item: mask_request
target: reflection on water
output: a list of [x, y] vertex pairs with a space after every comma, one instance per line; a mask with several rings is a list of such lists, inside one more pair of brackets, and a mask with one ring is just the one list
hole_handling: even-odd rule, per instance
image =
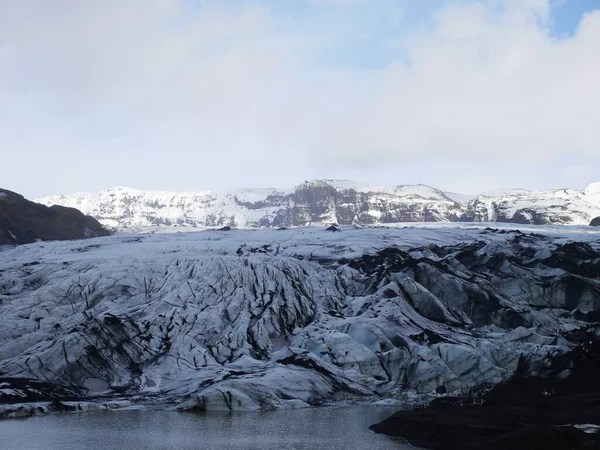
[[360, 407], [320, 408], [262, 413], [223, 413], [189, 414], [167, 411], [122, 411], [53, 415], [20, 420], [10, 420], [0, 421], [0, 448], [8, 450], [51, 450], [160, 449], [186, 450], [203, 449], [343, 449], [404, 450], [414, 448], [403, 443], [369, 431], [368, 426], [381, 420], [393, 413], [394, 409], [387, 407]]

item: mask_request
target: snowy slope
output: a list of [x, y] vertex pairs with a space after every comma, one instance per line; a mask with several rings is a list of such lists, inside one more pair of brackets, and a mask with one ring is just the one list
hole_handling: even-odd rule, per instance
[[0, 249], [0, 403], [30, 398], [12, 378], [28, 378], [55, 388], [53, 395], [60, 397], [61, 385], [82, 395], [125, 396], [140, 401], [177, 404], [182, 409], [262, 409], [303, 407], [341, 399], [403, 399], [409, 393], [428, 394], [438, 388], [459, 391], [507, 379], [517, 368], [542, 373], [552, 368], [552, 358], [569, 351], [568, 332], [591, 327], [600, 310], [600, 283], [597, 278], [598, 234], [583, 228], [543, 228], [534, 235], [510, 230], [494, 230], [470, 227], [345, 229], [340, 233], [328, 233], [318, 228], [221, 232], [122, 234], [85, 241], [39, 243]]
[[270, 196], [277, 198], [285, 193], [274, 189], [242, 189], [226, 191], [173, 192], [159, 191], [143, 191], [122, 187], [104, 191], [98, 194], [83, 193], [64, 196], [46, 197], [37, 201], [45, 205], [56, 204], [76, 208], [82, 211], [87, 211], [106, 225], [117, 227], [163, 225], [169, 226], [174, 225], [200, 226], [232, 225], [232, 217], [240, 227], [260, 221], [264, 217], [274, 217], [282, 204], [276, 201], [261, 208], [254, 209], [246, 207], [243, 203], [258, 204], [266, 201]]
[[452, 192], [444, 192], [445, 196], [460, 204], [466, 205], [469, 201], [474, 199], [477, 198], [477, 195], [471, 195]]
[[593, 218], [600, 216], [600, 183], [593, 183], [583, 191], [569, 190], [530, 191], [518, 189], [492, 191], [474, 198], [458, 194], [446, 193], [427, 185], [386, 186], [365, 184], [342, 180], [314, 180], [302, 184], [291, 190], [265, 189], [236, 189], [221, 191], [180, 192], [142, 191], [126, 188], [110, 189], [97, 194], [86, 193], [47, 197], [37, 200], [44, 205], [56, 204], [76, 208], [96, 218], [103, 224], [113, 227], [177, 226], [205, 228], [227, 226], [243, 228], [252, 227], [277, 227], [302, 226], [312, 223], [330, 223], [366, 225], [408, 222], [493, 222], [588, 225]]
[[237, 227], [261, 227], [301, 226], [310, 223], [316, 223], [366, 224], [414, 221], [445, 221], [455, 219], [462, 213], [460, 206], [437, 189], [426, 186], [371, 186], [352, 182], [315, 180], [301, 185], [290, 191], [271, 189], [242, 189], [219, 191], [180, 192], [141, 191], [127, 188], [109, 189], [98, 194], [84, 193], [40, 198], [38, 202], [47, 205], [57, 204], [76, 208], [95, 217], [103, 224], [114, 227], [149, 226], [173, 226], [212, 227], [227, 225]]
[[593, 218], [600, 216], [600, 183], [592, 183], [582, 191], [566, 189], [541, 191], [514, 190], [482, 195], [470, 201], [461, 220], [466, 221], [493, 221], [519, 223], [588, 225]]
[[364, 193], [378, 193], [396, 195], [402, 197], [407, 201], [414, 200], [423, 200], [445, 202], [453, 200], [445, 195], [445, 193], [435, 188], [425, 185], [404, 185], [396, 186], [374, 185], [361, 183], [345, 180], [323, 180], [323, 181], [339, 190], [353, 190]]

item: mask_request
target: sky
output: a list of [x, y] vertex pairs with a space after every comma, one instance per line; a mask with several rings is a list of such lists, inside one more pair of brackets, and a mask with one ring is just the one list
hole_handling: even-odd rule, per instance
[[473, 194], [499, 188], [581, 188], [600, 177], [600, 0], [91, 0], [0, 0], [0, 186], [30, 197], [107, 189], [116, 186], [177, 191], [242, 187], [291, 187], [314, 178], [343, 179], [382, 184], [427, 184], [449, 191]]

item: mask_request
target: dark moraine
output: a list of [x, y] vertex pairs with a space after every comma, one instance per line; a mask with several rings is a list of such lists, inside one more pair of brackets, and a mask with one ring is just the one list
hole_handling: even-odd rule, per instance
[[579, 345], [571, 354], [570, 364], [576, 364], [568, 378], [558, 377], [545, 378], [516, 376], [509, 382], [499, 385], [481, 397], [461, 398], [440, 398], [425, 408], [412, 411], [400, 411], [384, 421], [371, 427], [374, 432], [404, 438], [414, 445], [434, 450], [538, 450], [559, 450], [600, 449], [600, 434], [589, 434], [571, 425], [582, 424], [600, 425], [600, 339], [591, 337]]

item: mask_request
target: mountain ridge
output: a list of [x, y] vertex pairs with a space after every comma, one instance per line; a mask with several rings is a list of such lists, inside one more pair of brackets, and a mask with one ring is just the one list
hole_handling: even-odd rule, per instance
[[427, 185], [380, 185], [341, 180], [310, 180], [290, 189], [264, 188], [242, 188], [177, 192], [173, 191], [149, 191], [120, 187], [98, 192], [44, 197], [36, 200], [43, 204], [74, 207], [94, 217], [107, 226], [122, 228], [138, 226], [175, 226], [207, 228], [225, 226], [244, 228], [301, 226], [312, 223], [336, 223], [348, 225], [373, 225], [406, 222], [500, 222], [527, 224], [561, 224], [588, 225], [593, 218], [600, 216], [600, 183], [592, 183], [582, 190], [562, 189], [531, 191], [520, 189], [498, 190], [476, 196], [448, 193]]

